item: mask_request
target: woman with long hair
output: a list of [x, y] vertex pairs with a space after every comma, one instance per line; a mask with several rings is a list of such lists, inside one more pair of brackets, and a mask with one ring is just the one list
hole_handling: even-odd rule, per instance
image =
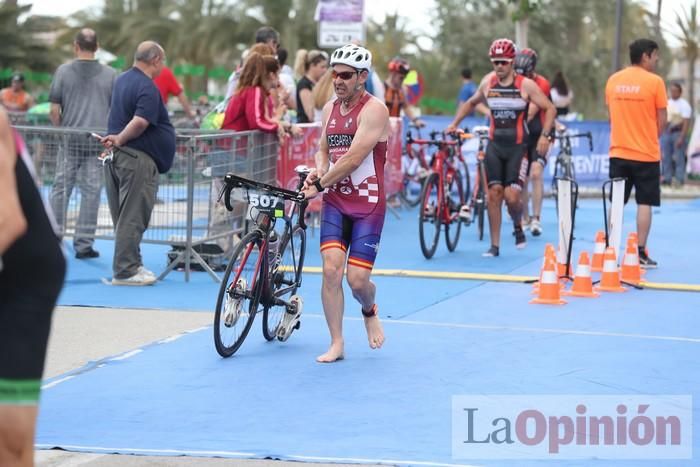
[[312, 91], [312, 96], [314, 109], [313, 122], [321, 122], [322, 118], [323, 108], [326, 103], [334, 98], [335, 94], [333, 84], [333, 79], [331, 70], [329, 68], [317, 82]]
[[304, 74], [297, 84], [297, 123], [308, 123], [314, 120], [314, 106], [312, 92], [315, 85], [328, 68], [328, 56], [325, 52], [317, 50], [307, 51], [297, 53], [297, 61], [296, 66], [301, 67], [300, 62], [303, 63]]
[[278, 87], [279, 61], [272, 55], [262, 55], [256, 52], [251, 52], [248, 56], [241, 71], [235, 91], [226, 109], [222, 129], [239, 131], [256, 130], [267, 132], [277, 132], [281, 135], [292, 127], [288, 122], [281, 122], [279, 112], [272, 117], [268, 108], [270, 93]]
[[557, 71], [552, 80], [551, 85], [551, 90], [550, 92], [553, 104], [554, 104], [557, 110], [557, 116], [567, 115], [570, 111], [570, 106], [573, 99], [573, 91], [569, 89], [565, 78], [562, 71]]

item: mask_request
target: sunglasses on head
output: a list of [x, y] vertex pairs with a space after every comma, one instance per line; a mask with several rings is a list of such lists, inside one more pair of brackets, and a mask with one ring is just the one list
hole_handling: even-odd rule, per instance
[[498, 66], [505, 66], [511, 63], [511, 61], [509, 60], [491, 60], [492, 64]]
[[334, 70], [332, 70], [332, 78], [335, 79], [339, 77], [341, 79], [345, 81], [350, 79], [358, 72], [354, 71], [346, 71], [338, 72]]

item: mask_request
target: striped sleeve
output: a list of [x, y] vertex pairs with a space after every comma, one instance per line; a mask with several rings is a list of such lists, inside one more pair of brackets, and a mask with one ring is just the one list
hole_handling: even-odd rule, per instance
[[256, 86], [257, 87], [252, 88], [252, 94], [246, 103], [246, 109], [247, 119], [251, 124], [253, 128], [268, 132], [273, 132], [277, 130], [278, 126], [277, 124], [265, 118], [264, 112], [265, 98], [261, 90], [261, 88]]

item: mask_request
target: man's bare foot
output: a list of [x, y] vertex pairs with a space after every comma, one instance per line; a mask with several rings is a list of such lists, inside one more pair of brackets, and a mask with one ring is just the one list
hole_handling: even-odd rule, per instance
[[376, 315], [370, 317], [364, 317], [364, 321], [367, 333], [369, 344], [372, 349], [379, 349], [383, 344], [384, 340], [384, 336], [382, 326], [378, 316]]
[[344, 345], [342, 341], [337, 343], [332, 343], [328, 351], [321, 355], [316, 358], [316, 361], [320, 363], [332, 363], [344, 359]]

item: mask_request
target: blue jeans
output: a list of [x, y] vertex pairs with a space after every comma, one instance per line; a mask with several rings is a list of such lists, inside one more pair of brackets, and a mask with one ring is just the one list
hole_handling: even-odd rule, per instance
[[664, 132], [661, 137], [662, 161], [662, 180], [666, 183], [670, 183], [674, 177], [680, 183], [684, 183], [686, 169], [685, 146], [685, 142], [679, 147], [675, 146], [681, 135], [681, 131], [675, 132]]

